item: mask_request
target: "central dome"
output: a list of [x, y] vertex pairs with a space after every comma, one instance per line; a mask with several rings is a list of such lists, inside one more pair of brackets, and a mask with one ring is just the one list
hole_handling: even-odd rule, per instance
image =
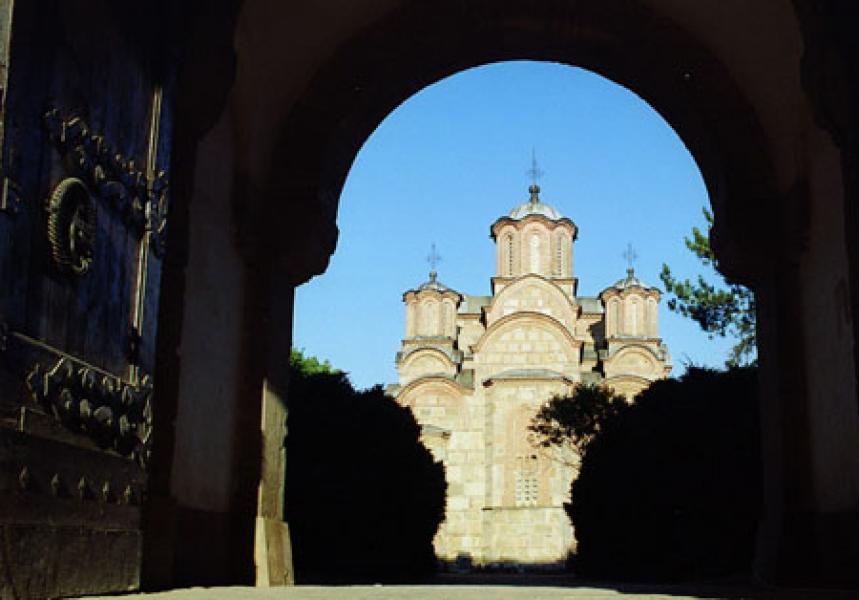
[[528, 201], [512, 209], [508, 216], [512, 219], [519, 220], [531, 215], [538, 215], [543, 216], [551, 220], [558, 220], [562, 218], [559, 212], [552, 206], [541, 201], [539, 197], [540, 187], [533, 183], [529, 188], [531, 196]]

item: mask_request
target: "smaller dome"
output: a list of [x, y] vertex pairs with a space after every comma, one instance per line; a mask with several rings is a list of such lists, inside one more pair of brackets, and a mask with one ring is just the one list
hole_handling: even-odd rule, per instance
[[422, 284], [414, 291], [433, 290], [443, 293], [444, 292], [450, 292], [457, 293], [456, 291], [437, 280], [437, 271], [431, 271], [429, 275], [429, 281]]
[[638, 287], [647, 290], [656, 290], [651, 286], [649, 286], [636, 277], [633, 268], [627, 268], [627, 276], [614, 283], [611, 287], [622, 290], [633, 287]]
[[514, 208], [509, 214], [510, 219], [519, 220], [531, 215], [538, 215], [543, 216], [551, 220], [558, 220], [562, 218], [559, 212], [552, 206], [541, 201], [539, 197], [540, 187], [533, 183], [529, 188], [529, 192], [531, 196], [528, 201]]

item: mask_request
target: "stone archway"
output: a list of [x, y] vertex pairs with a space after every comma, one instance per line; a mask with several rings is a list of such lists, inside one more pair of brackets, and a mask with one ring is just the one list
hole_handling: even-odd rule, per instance
[[[690, 4], [664, 0], [604, 2], [543, 1], [530, 3], [496, 1], [409, 3], [392, 0], [341, 3], [336, 12], [246, 0], [239, 10], [235, 32], [236, 77], [219, 75], [232, 88], [216, 134], [211, 131], [191, 157], [204, 174], [224, 169], [233, 175], [218, 188], [187, 189], [189, 233], [205, 239], [212, 233], [193, 229], [207, 210], [221, 215], [217, 228], [235, 229], [240, 262], [228, 268], [239, 278], [242, 295], [232, 303], [246, 311], [248, 331], [263, 331], [265, 319], [280, 318], [283, 329], [273, 345], [255, 346], [246, 332], [233, 351], [233, 360], [247, 368], [253, 382], [231, 400], [247, 409], [229, 416], [233, 440], [258, 439], [261, 411], [252, 405], [266, 392], [261, 380], [281, 377], [275, 354], [288, 346], [290, 301], [275, 309], [298, 283], [324, 270], [336, 242], [335, 218], [340, 191], [353, 158], [368, 135], [396, 105], [427, 84], [471, 66], [515, 58], [561, 61], [591, 69], [638, 93], [666, 118], [691, 150], [707, 183], [717, 221], [712, 238], [724, 270], [758, 291], [768, 504], [758, 555], [758, 574], [771, 580], [845, 580], [856, 551], [836, 543], [840, 531], [856, 531], [857, 479], [839, 480], [837, 466], [854, 473], [857, 435], [852, 309], [856, 304], [847, 261], [853, 242], [844, 240], [841, 174], [838, 149], [818, 126], [801, 80], [803, 35], [792, 4], [777, 1], [743, 8], [728, 3]], [[228, 463], [234, 500], [223, 509], [238, 526], [247, 553], [249, 519], [265, 510], [268, 522], [276, 519], [280, 479], [273, 469], [258, 498], [251, 498], [246, 488], [260, 478], [258, 449], [237, 443]], [[192, 252], [173, 273], [194, 272], [202, 258]], [[199, 332], [177, 334], [168, 352], [193, 342]], [[170, 490], [182, 474], [194, 481], [187, 471], [178, 474], [172, 447], [164, 465], [174, 467]], [[277, 427], [262, 434], [265, 449], [277, 450]], [[258, 562], [270, 556], [265, 536], [257, 536]], [[176, 438], [183, 438], [200, 418], [177, 424]], [[266, 405], [276, 421], [279, 395], [275, 389]], [[835, 360], [826, 360], [814, 351], [822, 342]], [[254, 503], [260, 496], [271, 499], [264, 510]], [[193, 388], [194, 374], [184, 370], [187, 388]], [[179, 413], [192, 399], [178, 397]], [[215, 154], [212, 164], [202, 164], [202, 156]], [[190, 313], [180, 294], [173, 298]]]

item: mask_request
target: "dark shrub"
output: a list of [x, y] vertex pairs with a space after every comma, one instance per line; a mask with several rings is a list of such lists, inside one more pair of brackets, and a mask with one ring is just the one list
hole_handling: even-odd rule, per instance
[[446, 486], [442, 464], [433, 461], [431, 454], [418, 440], [419, 428], [410, 411], [399, 406], [378, 387], [357, 393], [342, 372], [324, 372], [306, 374], [294, 369], [290, 390], [287, 448], [286, 509], [292, 540], [296, 577], [299, 582], [343, 582], [377, 580], [387, 581], [407, 579], [434, 569], [435, 563], [432, 539], [444, 515]]
[[579, 476], [572, 488], [572, 504], [567, 506], [578, 537], [577, 566], [581, 574], [592, 577], [631, 579], [689, 579], [749, 571], [761, 502], [761, 481], [756, 369], [737, 368], [722, 372], [692, 368], [679, 380], [658, 381], [636, 398], [636, 402], [611, 419], [588, 447]]

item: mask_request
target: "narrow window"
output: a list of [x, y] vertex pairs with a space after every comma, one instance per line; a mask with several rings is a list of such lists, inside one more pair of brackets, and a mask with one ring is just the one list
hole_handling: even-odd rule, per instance
[[564, 238], [563, 234], [559, 234], [556, 238], [556, 257], [555, 275], [558, 277], [562, 277], [564, 274], [564, 266], [563, 262], [564, 252]]
[[512, 277], [514, 273], [513, 274], [514, 264], [514, 242], [512, 233], [506, 236], [506, 247], [507, 269], [507, 276]]
[[539, 246], [540, 242], [538, 234], [534, 234], [530, 239], [530, 268], [531, 272], [538, 273], [539, 271]]
[[630, 329], [629, 333], [632, 335], [637, 335], [638, 331], [639, 315], [639, 305], [637, 300], [633, 300], [631, 304], [631, 308]]
[[609, 335], [615, 335], [619, 333], [620, 327], [620, 318], [619, 301], [615, 298], [610, 301], [609, 326]]
[[538, 464], [536, 455], [521, 455], [516, 457], [515, 484], [515, 498], [516, 506], [536, 506], [538, 503], [539, 493]]
[[647, 316], [649, 335], [652, 337], [658, 337], [658, 324], [657, 320], [658, 316], [657, 311], [657, 304], [654, 298], [649, 298], [647, 302], [648, 304]]

